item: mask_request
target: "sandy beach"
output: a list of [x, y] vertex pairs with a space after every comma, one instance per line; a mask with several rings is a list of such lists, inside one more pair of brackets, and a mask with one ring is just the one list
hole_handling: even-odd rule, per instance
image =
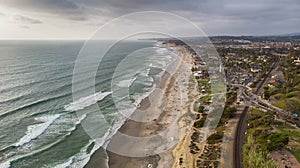
[[[162, 77], [156, 87], [156, 91], [152, 93], [141, 102], [139, 108], [134, 113], [131, 118], [139, 118], [143, 117], [146, 118], [153, 113], [161, 113], [157, 118], [147, 122], [139, 122], [129, 119], [124, 124], [119, 130], [120, 133], [136, 137], [146, 137], [156, 135], [158, 135], [163, 138], [168, 137], [168, 139], [164, 139], [164, 143], [168, 144], [165, 150], [157, 149], [160, 148], [154, 141], [149, 140], [144, 143], [122, 142], [121, 143], [117, 135], [114, 136], [108, 146], [108, 150], [112, 146], [118, 145], [118, 147], [121, 151], [125, 151], [133, 154], [141, 152], [139, 149], [145, 150], [145, 146], [151, 148], [149, 152], [158, 153], [154, 155], [150, 154], [145, 157], [130, 157], [118, 154], [114, 152], [107, 151], [109, 159], [108, 164], [110, 168], [124, 168], [159, 167], [164, 168], [173, 166], [173, 158], [172, 151], [182, 136], [180, 136], [186, 129], [186, 124], [182, 124], [183, 117], [181, 116], [187, 113], [188, 109], [188, 93], [189, 81], [191, 74], [192, 60], [190, 55], [181, 47], [176, 47], [179, 54], [178, 59], [173, 63], [171, 68]], [[100, 149], [94, 153], [86, 167], [89, 168], [93, 168], [100, 167], [101, 160], [97, 157], [99, 153], [103, 153], [103, 149]], [[141, 116], [141, 112], [145, 113]], [[158, 151], [164, 151], [162, 152], [156, 152]]]

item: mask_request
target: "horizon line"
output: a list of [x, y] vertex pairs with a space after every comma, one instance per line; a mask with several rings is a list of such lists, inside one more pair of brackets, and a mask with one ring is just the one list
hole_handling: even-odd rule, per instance
[[[0, 39], [0, 41], [81, 41], [94, 40], [98, 40], [96, 39], [80, 38], [76, 39], [78, 38], [71, 39], [69, 38], [64, 39], [60, 38], [45, 38], [39, 39], [35, 38], [29, 39], [31, 38], [17, 38], [15, 39], [11, 38], [8, 38], [4, 39]], [[245, 36], [250, 37], [259, 37], [276, 36], [300, 36], [300, 33], [279, 33], [277, 34], [266, 35], [258, 34], [238, 34], [240, 35], [234, 34], [220, 34], [208, 35], [205, 37], [220, 37], [224, 36], [233, 37], [241, 37]], [[159, 39], [160, 37], [146, 37], [142, 39]], [[102, 40], [115, 40], [118, 38], [112, 38], [110, 39], [99, 39]], [[192, 36], [195, 37], [202, 37], [200, 36]], [[181, 38], [185, 38], [187, 37], [183, 37]], [[165, 37], [161, 37], [162, 38], [164, 38]], [[136, 39], [139, 40], [141, 39]], [[189, 38], [188, 36], [187, 38]]]

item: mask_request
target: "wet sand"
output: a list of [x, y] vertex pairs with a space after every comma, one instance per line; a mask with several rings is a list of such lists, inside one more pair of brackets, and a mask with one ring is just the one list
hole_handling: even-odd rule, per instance
[[[158, 118], [152, 120], [147, 122], [139, 122], [129, 119], [125, 122], [123, 126], [118, 131], [129, 136], [140, 137], [146, 137], [157, 134], [165, 130], [169, 127], [171, 123], [177, 122], [177, 121], [184, 111], [180, 106], [180, 103], [182, 103], [182, 92], [187, 93], [185, 98], [187, 101], [187, 94], [188, 90], [180, 90], [182, 83], [178, 82], [178, 79], [185, 78], [189, 79], [190, 71], [190, 67], [183, 68], [183, 53], [179, 58], [174, 64], [173, 69], [169, 71], [173, 74], [165, 73], [157, 85], [157, 89], [162, 92], [152, 92], [149, 96], [142, 100], [138, 109], [136, 110], [131, 118], [137, 118], [141, 117], [140, 111], [150, 111], [156, 108], [160, 110], [160, 114]], [[169, 148], [163, 153], [155, 155], [144, 157], [130, 157], [121, 155], [108, 151], [107, 151], [109, 160], [108, 164], [110, 168], [122, 168], [161, 167], [171, 167], [173, 163], [172, 152], [173, 148]], [[99, 149], [94, 153], [86, 167], [87, 168], [96, 168], [101, 167], [100, 164], [104, 160], [99, 159], [100, 154], [98, 153], [103, 153], [103, 149]], [[143, 148], [146, 146], [137, 146], [140, 144], [134, 144], [127, 142], [129, 143], [124, 143], [119, 146], [120, 150], [133, 152]], [[108, 146], [108, 150], [110, 145], [114, 145], [114, 141], [117, 137], [113, 135], [111, 142]], [[147, 117], [147, 114], [141, 116], [143, 117]], [[165, 107], [162, 111], [161, 106]]]

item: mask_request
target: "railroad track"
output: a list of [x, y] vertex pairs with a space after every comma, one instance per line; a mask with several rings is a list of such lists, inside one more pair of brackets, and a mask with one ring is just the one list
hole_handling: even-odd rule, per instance
[[[234, 140], [234, 154], [233, 158], [234, 168], [242, 168], [242, 147], [244, 142], [245, 134], [247, 127], [247, 121], [250, 107], [248, 106], [246, 106], [243, 111], [240, 117], [236, 130], [236, 132]], [[270, 69], [263, 79], [259, 84], [257, 88], [254, 93], [254, 94], [258, 95], [260, 94], [262, 89], [266, 83], [268, 78], [269, 78], [272, 73], [277, 67], [279, 65], [280, 59], [279, 57], [276, 57], [275, 60]]]

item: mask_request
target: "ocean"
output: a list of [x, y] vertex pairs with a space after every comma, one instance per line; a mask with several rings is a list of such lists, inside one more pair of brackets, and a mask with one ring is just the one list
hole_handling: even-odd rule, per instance
[[[108, 143], [110, 138], [125, 121], [126, 117], [121, 117], [115, 104], [125, 102], [134, 104], [130, 107], [136, 107], [142, 99], [151, 93], [167, 67], [177, 58], [175, 49], [166, 47], [157, 41], [127, 41], [119, 43], [117, 47], [113, 47], [105, 56], [99, 65], [95, 80], [95, 86], [84, 86], [77, 92], [83, 92], [91, 87], [95, 87], [95, 93], [73, 100], [72, 91], [72, 77], [76, 59], [85, 42], [81, 41], [0, 41], [0, 168], [41, 168], [45, 167], [56, 168], [72, 167], [77, 168], [84, 167], [95, 150]], [[85, 126], [88, 122], [92, 122], [97, 133], [97, 138], [92, 138]], [[113, 93], [126, 90], [115, 95], [129, 94], [130, 100], [119, 98], [113, 99]], [[84, 76], [89, 76], [89, 70], [82, 73], [82, 80], [85, 80]], [[98, 45], [105, 44], [107, 41], [98, 41]], [[129, 109], [128, 116], [135, 110]], [[99, 107], [100, 111], [92, 107], [96, 105]], [[98, 117], [97, 122], [92, 120]], [[97, 53], [93, 53], [97, 59]], [[83, 81], [74, 81], [79, 83]]]

